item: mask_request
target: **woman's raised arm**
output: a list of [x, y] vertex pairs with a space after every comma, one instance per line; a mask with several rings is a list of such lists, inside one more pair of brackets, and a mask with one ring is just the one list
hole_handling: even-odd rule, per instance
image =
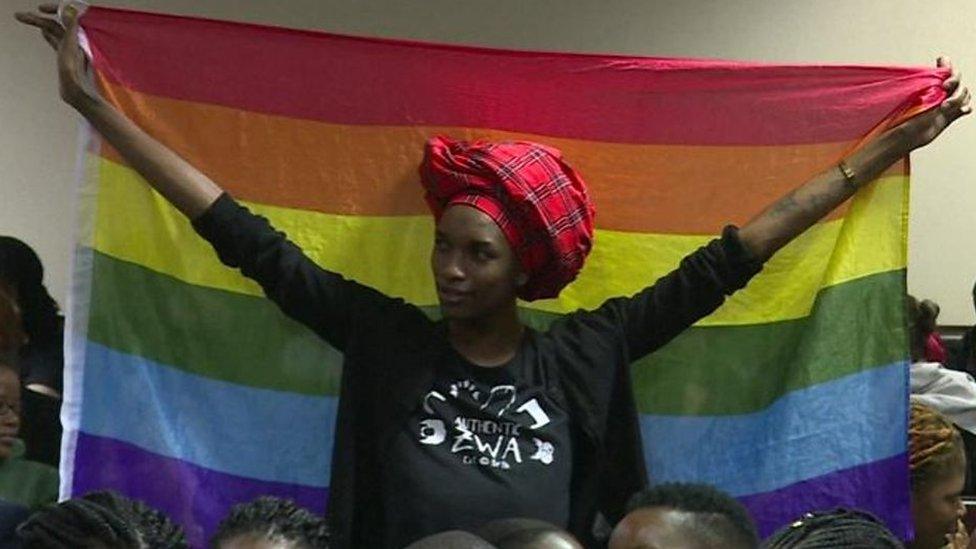
[[72, 10], [65, 15], [69, 22], [66, 30], [54, 17], [58, 5], [46, 4], [39, 7], [39, 13], [21, 12], [16, 14], [17, 21], [39, 28], [43, 37], [57, 52], [60, 88], [60, 95], [65, 102], [74, 108], [96, 129], [149, 184], [191, 220], [202, 214], [223, 193], [222, 189], [209, 178], [162, 144], [158, 142], [112, 106], [94, 90], [87, 76], [87, 58], [79, 45], [77, 16]]
[[854, 194], [860, 186], [876, 178], [887, 168], [913, 150], [928, 144], [955, 120], [971, 112], [970, 94], [967, 88], [960, 85], [960, 74], [953, 69], [948, 59], [939, 58], [938, 66], [952, 69], [952, 75], [942, 84], [948, 96], [940, 105], [912, 118], [872, 140], [837, 166], [818, 175], [769, 206], [740, 229], [739, 236], [743, 244], [759, 259], [764, 261], [789, 242]]

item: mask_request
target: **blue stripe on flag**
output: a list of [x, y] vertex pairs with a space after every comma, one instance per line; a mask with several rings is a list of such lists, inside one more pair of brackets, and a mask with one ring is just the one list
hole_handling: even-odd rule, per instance
[[[907, 363], [903, 362], [869, 370], [788, 393], [761, 412], [731, 416], [675, 416], [641, 415], [641, 426], [649, 475], [652, 482], [693, 481], [713, 484], [737, 496], [766, 492], [804, 480], [890, 457], [905, 452], [907, 435], [903, 416], [907, 413]], [[711, 452], [702, 452], [703, 447], [713, 448]]]
[[81, 429], [87, 433], [123, 441], [164, 456], [176, 458], [216, 471], [266, 481], [299, 484], [312, 487], [328, 487], [331, 467], [332, 442], [337, 406], [336, 397], [318, 397], [243, 386], [189, 374], [144, 358], [122, 353], [92, 342], [87, 342], [83, 397], [88, 401], [81, 418]]

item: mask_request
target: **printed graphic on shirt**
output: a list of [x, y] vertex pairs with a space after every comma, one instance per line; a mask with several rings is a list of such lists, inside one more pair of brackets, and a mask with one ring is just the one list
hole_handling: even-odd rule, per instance
[[508, 470], [528, 462], [537, 462], [545, 466], [552, 464], [556, 458], [555, 446], [547, 440], [544, 429], [552, 421], [537, 397], [521, 400], [514, 385], [481, 386], [468, 378], [452, 383], [444, 390], [433, 389], [423, 397], [422, 407], [425, 417], [419, 421], [417, 433], [419, 442], [424, 445], [442, 447], [456, 457], [462, 464]]

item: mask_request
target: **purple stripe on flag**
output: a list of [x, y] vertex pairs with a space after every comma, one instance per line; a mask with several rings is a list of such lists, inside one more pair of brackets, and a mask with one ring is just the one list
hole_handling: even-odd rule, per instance
[[910, 493], [907, 454], [900, 455], [853, 467], [803, 481], [772, 491], [739, 498], [756, 519], [760, 535], [766, 537], [782, 526], [792, 522], [807, 512], [842, 507], [854, 508], [869, 512], [881, 519], [899, 538], [906, 539], [913, 534], [910, 503], [902, 494]]
[[111, 439], [89, 435], [83, 432], [78, 435], [74, 464], [75, 470], [72, 494], [80, 495], [94, 490], [109, 489], [140, 500], [162, 511], [186, 528], [187, 537], [193, 547], [203, 547], [231, 506], [248, 501], [262, 495], [269, 495], [292, 499], [299, 505], [320, 514], [324, 512], [328, 489], [262, 481], [212, 471], [184, 461], [154, 454], [132, 445]]

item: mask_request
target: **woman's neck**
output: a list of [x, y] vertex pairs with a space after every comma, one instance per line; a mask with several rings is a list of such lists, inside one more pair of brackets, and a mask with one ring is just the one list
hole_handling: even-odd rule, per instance
[[504, 365], [516, 355], [525, 328], [520, 321], [515, 306], [498, 314], [476, 319], [456, 319], [448, 320], [448, 339], [455, 350], [473, 364], [484, 367], [495, 367]]

